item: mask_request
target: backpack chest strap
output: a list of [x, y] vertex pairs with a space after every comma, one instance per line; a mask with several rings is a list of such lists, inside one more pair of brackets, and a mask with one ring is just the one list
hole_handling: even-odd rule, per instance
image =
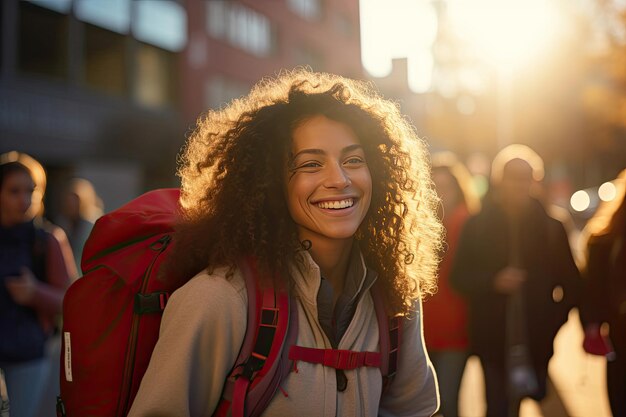
[[374, 367], [380, 367], [381, 363], [381, 356], [379, 352], [359, 352], [347, 350], [331, 349], [322, 349], [297, 346], [294, 345], [289, 348], [289, 359], [295, 362], [302, 361], [310, 363], [319, 364], [341, 370], [350, 370], [365, 366]]

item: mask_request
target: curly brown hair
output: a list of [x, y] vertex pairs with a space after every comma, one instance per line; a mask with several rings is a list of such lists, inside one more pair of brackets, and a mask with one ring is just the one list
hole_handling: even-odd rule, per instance
[[442, 229], [436, 215], [438, 200], [432, 186], [425, 145], [394, 103], [383, 99], [366, 84], [334, 75], [298, 69], [258, 83], [248, 95], [217, 111], [210, 111], [200, 118], [180, 157], [182, 219], [175, 236], [177, 244], [169, 261], [179, 276], [189, 278], [203, 269], [227, 265], [233, 268], [242, 256], [253, 256], [263, 271], [290, 283], [288, 269], [304, 246], [299, 240], [296, 225], [288, 211], [284, 189], [293, 131], [304, 121], [318, 115], [350, 125], [363, 146], [372, 179], [372, 196], [370, 208], [355, 237], [369, 266], [377, 271], [390, 306], [398, 313], [406, 313], [420, 296], [433, 291]]

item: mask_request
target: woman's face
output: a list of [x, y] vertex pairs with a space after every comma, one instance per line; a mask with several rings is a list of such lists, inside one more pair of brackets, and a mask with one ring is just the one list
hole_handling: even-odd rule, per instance
[[356, 135], [348, 125], [334, 121], [323, 116], [314, 116], [298, 126], [293, 132], [292, 151], [287, 174], [286, 185], [287, 203], [291, 216], [297, 225], [301, 240], [310, 240], [313, 244], [320, 239], [351, 239], [366, 215], [370, 205], [372, 190], [372, 182], [364, 151]]
[[21, 172], [14, 172], [7, 175], [4, 179], [0, 189], [0, 216], [3, 226], [11, 226], [26, 221], [26, 214], [31, 204], [31, 200], [34, 189], [34, 183], [28, 174]]

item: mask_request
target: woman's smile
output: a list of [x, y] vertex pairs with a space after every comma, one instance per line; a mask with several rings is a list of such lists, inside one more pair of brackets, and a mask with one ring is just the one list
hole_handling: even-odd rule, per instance
[[342, 210], [348, 208], [353, 207], [355, 203], [355, 198], [342, 198], [344, 199], [339, 199], [323, 201], [315, 203], [319, 208], [323, 209], [338, 210]]

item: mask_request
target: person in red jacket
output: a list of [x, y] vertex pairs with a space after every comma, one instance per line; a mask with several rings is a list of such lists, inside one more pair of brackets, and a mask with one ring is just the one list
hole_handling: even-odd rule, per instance
[[460, 232], [467, 218], [478, 211], [480, 207], [480, 201], [471, 183], [471, 176], [463, 164], [451, 153], [443, 152], [432, 156], [432, 172], [434, 184], [441, 199], [441, 204], [439, 214], [446, 230], [446, 243], [439, 268], [438, 292], [424, 303], [424, 325], [425, 341], [430, 357], [438, 376], [439, 390], [441, 403], [440, 413], [446, 417], [458, 416], [458, 397], [461, 381], [468, 355], [468, 344], [466, 304], [462, 297], [454, 292], [447, 283]]

